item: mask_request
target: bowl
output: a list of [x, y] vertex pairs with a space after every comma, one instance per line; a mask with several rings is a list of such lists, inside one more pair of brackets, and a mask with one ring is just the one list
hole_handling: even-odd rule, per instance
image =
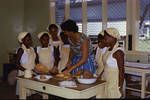
[[36, 77], [35, 75], [35, 79], [36, 79], [40, 81], [47, 81], [51, 78], [53, 77], [50, 75], [42, 75], [44, 77], [46, 77], [42, 79], [40, 74], [39, 76], [38, 74]]
[[78, 82], [84, 84], [91, 84], [96, 82], [97, 78], [92, 78], [88, 79], [82, 78], [77, 78]]

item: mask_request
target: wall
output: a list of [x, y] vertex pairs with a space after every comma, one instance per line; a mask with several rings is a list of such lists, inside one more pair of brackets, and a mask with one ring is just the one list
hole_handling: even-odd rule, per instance
[[37, 33], [41, 32], [42, 31], [46, 31], [46, 29], [49, 23], [49, 0], [25, 0], [24, 7], [25, 5], [24, 16], [24, 30], [31, 32], [33, 36], [33, 41], [34, 43], [32, 44], [36, 45], [40, 42], [37, 39]]
[[18, 46], [17, 38], [16, 38], [18, 33], [22, 31], [28, 31], [32, 33], [33, 33], [34, 39], [34, 43], [35, 45], [39, 43], [36, 42], [38, 42], [36, 38], [38, 33], [42, 31], [45, 31], [47, 26], [49, 23], [49, 0], [0, 0], [0, 8], [1, 6], [0, 13], [0, 33], [1, 37], [0, 35], [0, 76], [2, 76], [2, 69], [3, 63], [8, 62], [8, 53], [14, 51]]
[[24, 5], [24, 0], [0, 0], [0, 8], [1, 6], [0, 10], [1, 14], [0, 12], [0, 77], [2, 74], [2, 67], [3, 63], [8, 62], [8, 52], [9, 52], [15, 49], [16, 48], [18, 43], [17, 42], [16, 37], [18, 32], [22, 31], [23, 27]]

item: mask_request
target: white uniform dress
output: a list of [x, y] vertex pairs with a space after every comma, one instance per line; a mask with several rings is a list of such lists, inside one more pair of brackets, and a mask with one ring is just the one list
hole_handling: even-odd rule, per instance
[[[23, 44], [21, 48], [24, 50], [22, 51], [24, 51], [20, 60], [20, 62], [21, 66], [28, 70], [30, 70], [34, 69], [35, 65], [35, 61], [36, 55], [34, 50], [31, 46], [28, 50]], [[24, 75], [24, 71], [19, 70], [18, 72], [18, 76], [20, 76]], [[18, 82], [17, 80], [16, 93], [18, 96]], [[32, 94], [31, 93], [30, 91], [27, 91], [27, 94], [28, 96]]]
[[[35, 65], [35, 61], [36, 55], [34, 50], [31, 46], [28, 50], [23, 44], [21, 48], [24, 50], [22, 51], [24, 51], [20, 60], [20, 62], [21, 66], [25, 68], [26, 69], [30, 70], [34, 69]], [[24, 75], [24, 72], [20, 70], [19, 71], [18, 75], [21, 76], [19, 75]]]
[[[102, 49], [98, 47], [96, 51], [96, 54], [95, 59], [98, 66], [96, 73], [99, 75], [103, 72], [104, 68], [103, 59], [102, 61], [103, 56], [108, 49], [107, 48], [107, 47], [102, 48]], [[102, 74], [102, 79], [104, 79], [104, 76]]]
[[67, 63], [69, 59], [70, 49], [70, 45], [62, 45], [61, 50], [61, 57], [58, 67], [60, 73], [64, 68], [65, 68]]
[[43, 47], [39, 46], [37, 48], [37, 53], [39, 57], [39, 63], [47, 67], [48, 67], [49, 71], [53, 66], [54, 62], [53, 50], [53, 47], [51, 46], [45, 47], [47, 48], [41, 48]]
[[104, 72], [105, 76], [104, 74], [106, 81], [106, 85], [105, 89], [106, 97], [109, 98], [120, 98], [121, 96], [121, 94], [119, 90], [119, 71], [117, 61], [113, 56], [114, 53], [118, 50], [123, 50], [122, 48], [118, 47], [118, 44], [116, 44], [113, 49], [112, 51], [107, 52], [107, 56], [104, 64], [105, 67]]
[[[63, 59], [66, 59], [67, 55], [68, 57], [68, 53], [70, 49], [70, 47], [68, 51], [68, 47], [67, 48], [63, 47], [63, 43], [60, 37], [59, 36], [59, 40], [57, 41], [53, 41], [51, 38], [49, 44], [51, 45], [49, 46], [58, 47], [59, 45], [60, 59], [58, 66], [58, 71], [61, 72], [61, 70], [65, 67], [64, 64], [65, 62], [66, 64], [66, 60]], [[63, 57], [66, 55], [63, 53], [67, 52], [66, 57]]]

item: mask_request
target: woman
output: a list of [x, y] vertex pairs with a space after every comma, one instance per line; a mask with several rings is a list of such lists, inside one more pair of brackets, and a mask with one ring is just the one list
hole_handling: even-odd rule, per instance
[[70, 51], [69, 59], [66, 70], [65, 69], [64, 73], [70, 73], [75, 74], [79, 71], [88, 71], [88, 72], [93, 74], [94, 72], [95, 74], [96, 68], [94, 65], [94, 55], [92, 46], [90, 41], [89, 38], [87, 38], [85, 34], [78, 32], [78, 27], [75, 21], [69, 19], [69, 20], [66, 21], [61, 24], [61, 28], [62, 30], [68, 37], [71, 50]]
[[106, 46], [109, 48], [107, 54], [105, 54], [105, 58], [104, 62], [105, 70], [104, 70], [106, 81], [106, 93], [108, 98], [120, 98], [121, 96], [122, 89], [124, 80], [124, 53], [122, 48], [120, 47], [119, 46], [118, 39], [120, 38], [118, 30], [114, 28], [106, 28], [108, 29], [104, 30], [104, 38]]

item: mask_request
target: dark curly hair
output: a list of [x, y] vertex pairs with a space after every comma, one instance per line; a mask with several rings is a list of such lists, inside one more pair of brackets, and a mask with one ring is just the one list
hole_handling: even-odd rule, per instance
[[104, 36], [102, 34], [98, 34], [97, 40], [98, 39], [104, 39]]
[[70, 19], [67, 20], [60, 25], [62, 30], [64, 31], [77, 32], [78, 32], [78, 27], [75, 21], [74, 21]]

